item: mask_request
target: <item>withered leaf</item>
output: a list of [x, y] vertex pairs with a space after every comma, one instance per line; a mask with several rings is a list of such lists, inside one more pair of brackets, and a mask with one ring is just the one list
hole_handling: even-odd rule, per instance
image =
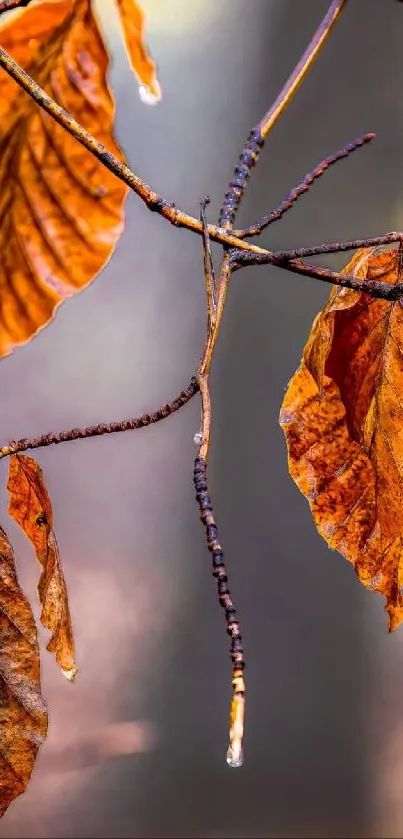
[[[0, 357], [28, 340], [51, 319], [56, 307], [65, 299], [87, 286], [108, 261], [123, 229], [125, 199], [128, 189], [58, 124], [31, 100], [6, 73], [0, 73], [0, 248], [2, 255], [0, 266]], [[88, 0], [58, 0], [33, 4], [0, 26], [0, 45], [60, 104], [113, 153], [122, 159], [122, 154], [113, 137], [114, 101], [107, 83], [108, 56]]]
[[74, 643], [66, 585], [61, 566], [57, 543], [53, 529], [53, 516], [51, 502], [44, 483], [42, 470], [34, 458], [22, 455], [11, 455], [7, 487], [10, 497], [8, 512], [20, 526], [35, 548], [37, 558], [42, 568], [38, 588], [39, 600], [42, 606], [41, 623], [52, 632], [52, 636], [47, 646], [48, 651], [55, 653], [56, 660], [66, 678], [73, 680], [77, 672], [74, 657]]
[[[309, 502], [316, 527], [331, 548], [337, 549], [353, 564], [362, 584], [385, 595], [390, 630], [396, 629], [403, 619], [403, 310], [400, 300], [392, 303], [347, 289], [336, 288], [331, 293], [328, 302], [315, 321], [298, 370], [290, 381], [281, 409], [280, 420], [287, 442], [290, 474]], [[398, 250], [380, 251], [359, 250], [344, 271], [394, 285], [398, 279], [399, 259]]]
[[156, 66], [145, 48], [144, 33], [145, 16], [141, 9], [135, 0], [117, 0], [117, 6], [120, 17], [126, 48], [132, 69], [140, 82], [146, 89], [149, 98], [148, 101], [158, 101], [161, 97], [161, 90], [156, 75]]
[[0, 526], [0, 817], [15, 798], [24, 791], [30, 778], [38, 750], [45, 739], [47, 731], [47, 709], [40, 691], [40, 662], [36, 627], [30, 606], [18, 583], [12, 547], [4, 530]]

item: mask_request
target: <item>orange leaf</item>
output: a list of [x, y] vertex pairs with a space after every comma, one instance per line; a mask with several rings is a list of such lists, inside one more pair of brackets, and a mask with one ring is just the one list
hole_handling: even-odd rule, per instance
[[4, 530], [0, 526], [0, 635], [1, 639], [0, 660], [0, 817], [15, 798], [24, 791], [30, 778], [38, 750], [47, 736], [47, 709], [40, 692], [40, 662], [36, 628], [30, 606], [18, 583], [12, 547]]
[[[58, 304], [87, 285], [108, 261], [123, 229], [125, 199], [128, 189], [71, 136], [27, 96], [6, 73], [0, 73], [0, 246], [2, 257], [0, 268], [0, 357], [8, 353], [16, 346], [27, 341], [50, 320]], [[113, 138], [114, 102], [107, 84], [108, 57], [88, 0], [58, 0], [33, 5], [17, 14], [0, 29], [0, 45], [55, 99], [76, 118], [112, 152], [122, 159], [122, 155]]]
[[[290, 474], [309, 502], [317, 529], [331, 548], [337, 549], [353, 564], [362, 583], [385, 596], [390, 630], [396, 629], [403, 619], [403, 311], [400, 301], [393, 303], [346, 289], [332, 290], [328, 303], [315, 321], [299, 368], [291, 380], [284, 399], [279, 420], [286, 436]], [[398, 250], [382, 252], [359, 250], [344, 272], [392, 284], [397, 282], [399, 261]]]
[[21, 455], [12, 455], [10, 459], [7, 488], [10, 494], [10, 499], [8, 511], [20, 526], [35, 548], [38, 561], [42, 567], [38, 588], [39, 599], [42, 606], [41, 623], [53, 633], [47, 647], [48, 651], [55, 653], [56, 660], [67, 679], [73, 680], [77, 670], [74, 659], [74, 642], [66, 586], [61, 565], [56, 539], [52, 529], [53, 517], [50, 499], [44, 483], [42, 470], [33, 458]]
[[156, 77], [156, 65], [147, 52], [144, 42], [144, 14], [135, 0], [117, 0], [117, 5], [123, 31], [124, 39], [131, 66], [135, 74], [145, 91], [143, 97], [146, 101], [154, 103], [161, 99], [161, 91], [160, 86]]

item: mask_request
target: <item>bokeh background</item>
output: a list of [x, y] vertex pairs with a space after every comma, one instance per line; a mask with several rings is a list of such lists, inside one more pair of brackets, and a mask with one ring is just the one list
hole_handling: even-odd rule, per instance
[[[264, 266], [234, 275], [212, 375], [213, 420], [210, 483], [246, 644], [248, 700], [244, 767], [235, 773], [225, 765], [230, 669], [223, 618], [218, 605], [192, 486], [193, 436], [200, 420], [198, 398], [158, 427], [38, 451], [53, 501], [57, 536], [70, 594], [80, 672], [74, 685], [66, 684], [50, 655], [43, 653], [43, 691], [51, 710], [50, 730], [26, 794], [17, 800], [0, 823], [0, 837], [111, 837], [403, 837], [403, 629], [388, 637], [382, 599], [361, 588], [351, 567], [316, 535], [307, 504], [288, 477], [284, 441], [277, 420], [284, 389], [297, 364], [314, 316], [329, 293], [320, 283]], [[200, 239], [152, 215], [134, 195], [127, 199], [127, 228], [108, 267], [91, 287], [61, 306], [54, 321], [33, 342], [1, 361], [1, 440], [137, 415], [173, 397], [189, 381], [201, 352], [206, 322]], [[142, 104], [122, 46], [113, 0], [98, 0], [97, 5], [113, 55], [111, 81], [118, 101], [117, 135], [134, 169], [168, 199], [196, 215], [202, 195], [211, 194], [210, 219], [215, 219], [234, 164], [251, 127], [260, 119], [304, 49], [328, 5], [327, 0], [144, 0], [148, 43], [158, 63], [164, 100], [153, 109]], [[364, 132], [377, 131], [377, 141], [331, 170], [295, 208], [263, 236], [272, 248], [377, 234], [402, 227], [403, 107], [403, 6], [395, 0], [359, 0], [349, 3], [311, 74], [266, 144], [238, 220], [247, 224], [276, 204], [323, 157]], [[15, 546], [21, 582], [33, 601], [38, 574], [30, 547], [6, 513], [6, 468], [2, 463], [2, 520]], [[344, 259], [327, 257], [322, 264], [341, 267]]]

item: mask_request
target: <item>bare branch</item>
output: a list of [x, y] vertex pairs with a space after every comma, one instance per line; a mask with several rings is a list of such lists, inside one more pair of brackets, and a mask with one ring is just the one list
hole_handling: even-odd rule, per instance
[[288, 79], [274, 103], [258, 125], [251, 131], [238, 163], [235, 167], [235, 179], [231, 181], [220, 212], [219, 224], [228, 230], [232, 228], [243, 195], [247, 186], [252, 167], [256, 164], [261, 149], [268, 134], [294, 96], [304, 78], [307, 74], [338, 17], [347, 0], [333, 0], [325, 17], [322, 21], [300, 61]]
[[301, 182], [297, 187], [293, 188], [284, 200], [273, 210], [267, 215], [263, 217], [256, 223], [242, 230], [237, 230], [233, 232], [240, 238], [245, 238], [258, 235], [270, 224], [282, 218], [285, 213], [292, 208], [298, 198], [309, 190], [314, 181], [323, 175], [328, 168], [375, 138], [375, 133], [368, 133], [348, 144], [340, 150], [327, 157], [322, 161], [311, 171], [306, 174]]
[[53, 433], [29, 439], [23, 438], [0, 449], [0, 459], [20, 452], [70, 441], [124, 431], [140, 429], [160, 421], [175, 413], [189, 401], [199, 391], [198, 381], [193, 377], [187, 387], [175, 399], [163, 405], [151, 414], [144, 414], [137, 418], [126, 419], [119, 422], [103, 423], [83, 428], [75, 428], [65, 432]]
[[273, 263], [292, 272], [296, 273], [342, 287], [345, 287], [368, 294], [373, 297], [386, 300], [393, 301], [397, 300], [403, 297], [403, 283], [391, 285], [378, 281], [359, 278], [352, 274], [343, 274], [338, 272], [334, 272], [328, 269], [308, 264], [298, 261], [288, 261], [283, 263]]
[[203, 227], [203, 254], [204, 270], [206, 289], [208, 317], [209, 323], [212, 324], [215, 314], [216, 307], [215, 292], [215, 278], [214, 267], [212, 257], [210, 238], [208, 232], [208, 228], [205, 211], [206, 207], [210, 201], [209, 196], [206, 196], [201, 203], [200, 217]]
[[[360, 278], [352, 274], [344, 274], [340, 272], [335, 272], [322, 267], [304, 263], [299, 260], [294, 260], [274, 259], [272, 258], [262, 263], [255, 262], [254, 264], [270, 264], [288, 271], [342, 287], [345, 287], [368, 294], [373, 297], [392, 301], [397, 300], [403, 297], [403, 284], [390, 285], [384, 282]], [[238, 261], [238, 257], [234, 252], [231, 256], [231, 267], [233, 271], [237, 270], [241, 266]]]
[[391, 232], [378, 237], [351, 240], [342, 242], [323, 243], [318, 245], [298, 248], [292, 250], [278, 251], [272, 253], [272, 260], [275, 262], [285, 260], [293, 260], [303, 258], [314, 255], [334, 253], [363, 248], [368, 248], [400, 242], [402, 242], [403, 232]]
[[348, 0], [333, 0], [328, 11], [314, 35], [304, 54], [275, 101], [263, 118], [257, 127], [260, 131], [262, 138], [265, 139], [297, 91], [300, 85], [310, 69], [326, 39], [329, 35], [343, 8], [346, 4]]
[[[72, 135], [110, 171], [134, 191], [146, 204], [150, 210], [161, 215], [176, 227], [183, 227], [203, 236], [203, 226], [201, 221], [176, 208], [174, 204], [168, 202], [149, 187], [144, 181], [93, 137], [80, 123], [50, 97], [4, 50], [0, 48], [0, 65], [32, 99]], [[246, 243], [215, 225], [208, 225], [208, 232], [210, 239], [227, 246], [240, 248], [256, 253], [268, 253], [264, 249]]]
[[197, 456], [194, 467], [194, 481], [200, 512], [200, 517], [205, 527], [208, 547], [212, 554], [213, 564], [213, 575], [216, 579], [220, 605], [224, 608], [227, 627], [227, 632], [231, 639], [230, 651], [233, 666], [232, 683], [233, 691], [230, 716], [230, 742], [227, 754], [227, 763], [234, 768], [243, 764], [242, 744], [244, 721], [245, 687], [243, 675], [245, 664], [242, 638], [234, 604], [229, 591], [227, 571], [224, 563], [222, 546], [219, 541], [217, 527], [207, 485], [207, 471], [206, 460]]

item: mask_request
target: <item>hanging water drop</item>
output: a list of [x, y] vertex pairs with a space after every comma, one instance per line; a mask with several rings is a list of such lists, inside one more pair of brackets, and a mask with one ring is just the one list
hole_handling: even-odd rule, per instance
[[234, 745], [229, 747], [227, 751], [226, 760], [227, 764], [232, 768], [237, 768], [243, 765], [244, 759], [243, 750], [240, 744], [236, 746]]

